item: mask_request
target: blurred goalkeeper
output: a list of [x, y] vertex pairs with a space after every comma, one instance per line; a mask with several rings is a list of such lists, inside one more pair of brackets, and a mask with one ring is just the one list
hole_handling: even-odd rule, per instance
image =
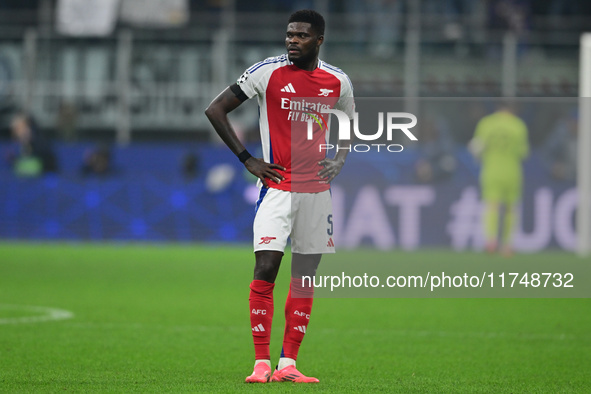
[[[513, 113], [512, 105], [505, 103], [501, 103], [496, 112], [481, 119], [477, 125], [474, 136], [468, 147], [471, 153], [481, 161], [481, 168], [480, 179], [482, 198], [485, 204], [485, 209], [483, 219], [487, 252], [492, 253], [499, 251], [505, 256], [511, 256], [513, 252], [512, 238], [517, 206], [522, 194], [523, 175], [522, 162], [529, 154], [528, 131], [524, 122]], [[501, 243], [498, 242], [501, 207], [504, 207], [503, 227], [501, 233]]]

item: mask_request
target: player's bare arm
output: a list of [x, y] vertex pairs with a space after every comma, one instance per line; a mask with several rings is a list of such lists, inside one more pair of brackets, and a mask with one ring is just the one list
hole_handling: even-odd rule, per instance
[[[319, 162], [319, 164], [324, 167], [318, 172], [318, 177], [323, 178], [326, 183], [330, 183], [340, 172], [345, 162], [347, 156], [349, 152], [349, 149], [351, 142], [350, 140], [339, 140], [339, 149], [334, 158], [326, 158]], [[350, 127], [353, 128], [353, 121], [351, 121]]]
[[[241, 104], [242, 102], [229, 87], [223, 91], [213, 100], [205, 111], [205, 113], [217, 133], [227, 146], [238, 156], [245, 151], [245, 148], [238, 138], [235, 131], [230, 123], [227, 115]], [[284, 178], [276, 169], [285, 170], [283, 166], [272, 163], [266, 163], [261, 159], [253, 157], [249, 157], [243, 162], [248, 171], [260, 179], [265, 187], [268, 187], [267, 179], [270, 179], [279, 184]]]

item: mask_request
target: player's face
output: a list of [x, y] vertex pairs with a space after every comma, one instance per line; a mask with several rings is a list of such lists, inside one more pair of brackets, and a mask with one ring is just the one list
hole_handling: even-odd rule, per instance
[[289, 59], [296, 64], [308, 62], [314, 60], [318, 56], [319, 48], [323, 41], [323, 36], [318, 36], [313, 30], [310, 23], [300, 22], [293, 22], [288, 24], [287, 29], [285, 42]]

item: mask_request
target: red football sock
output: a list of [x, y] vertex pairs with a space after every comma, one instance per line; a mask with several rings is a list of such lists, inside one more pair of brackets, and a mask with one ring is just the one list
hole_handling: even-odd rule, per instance
[[297, 359], [298, 352], [309, 322], [313, 301], [314, 288], [306, 283], [306, 287], [302, 287], [302, 282], [301, 278], [296, 278], [292, 277], [285, 307], [285, 315], [286, 323], [283, 344], [282, 357]]
[[253, 280], [250, 285], [249, 308], [250, 306], [250, 318], [255, 351], [255, 360], [270, 360], [270, 352], [269, 347], [274, 306], [273, 303], [273, 295], [274, 283], [270, 283], [262, 280]]

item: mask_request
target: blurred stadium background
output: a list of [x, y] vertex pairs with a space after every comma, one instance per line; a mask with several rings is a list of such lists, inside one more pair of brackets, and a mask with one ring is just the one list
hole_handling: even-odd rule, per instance
[[[287, 17], [293, 10], [311, 6], [326, 15], [328, 27], [320, 58], [343, 69], [351, 77], [359, 104], [374, 109], [386, 104], [418, 114], [418, 141], [397, 154], [352, 153], [333, 187], [337, 247], [360, 250], [327, 256], [319, 270], [377, 267], [387, 272], [428, 263], [447, 269], [459, 266], [498, 272], [509, 266], [556, 267], [556, 273], [583, 261], [574, 255], [578, 135], [579, 51], [581, 33], [591, 30], [591, 2], [576, 0], [77, 0], [0, 0], [0, 392], [234, 392], [260, 389], [242, 384], [253, 363], [247, 299], [252, 272], [251, 236], [257, 187], [235, 157], [218, 139], [202, 113], [210, 101], [253, 63], [284, 52], [283, 40]], [[493, 392], [590, 392], [590, 299], [534, 299], [525, 284], [529, 299], [455, 298], [405, 298], [392, 290], [390, 299], [367, 298], [362, 290], [351, 298], [316, 299], [310, 329], [297, 361], [303, 372], [319, 376], [321, 392]], [[509, 260], [479, 252], [482, 247], [478, 167], [465, 148], [480, 117], [492, 111], [499, 100], [510, 97], [530, 129], [531, 157], [525, 162], [525, 193], [516, 232], [516, 247], [521, 253]], [[256, 103], [250, 100], [230, 115], [235, 127], [254, 154], [259, 147]], [[271, 357], [279, 356], [284, 326], [281, 310], [289, 284], [289, 269], [282, 268], [277, 279]], [[574, 282], [578, 291], [590, 288], [578, 275]], [[280, 384], [264, 388], [274, 392], [294, 389]], [[21, 143], [30, 128], [34, 133], [30, 143]], [[20, 112], [33, 119], [28, 126]]]
[[[525, 201], [517, 232], [517, 250], [532, 252], [554, 248], [573, 251], [576, 241], [574, 226], [580, 35], [591, 28], [591, 3], [572, 0], [393, 0], [358, 1], [312, 0], [305, 1], [169, 0], [4, 0], [0, 4], [0, 238], [7, 240], [128, 240], [250, 243], [255, 192], [253, 182], [230, 152], [220, 144], [202, 112], [214, 96], [252, 64], [266, 57], [283, 53], [283, 33], [289, 12], [309, 6], [325, 14], [328, 28], [320, 57], [349, 73], [357, 97], [402, 97], [401, 106], [419, 113], [419, 142], [398, 156], [351, 154], [350, 163], [335, 184], [335, 209], [343, 215], [338, 229], [342, 247], [369, 245], [380, 249], [446, 247], [462, 251], [482, 248], [476, 162], [467, 154], [466, 145], [479, 118], [492, 110], [498, 97], [516, 97], [520, 116], [528, 123], [533, 153], [526, 163]], [[14, 115], [22, 111], [34, 118], [35, 152], [44, 169], [27, 159], [14, 136]], [[231, 117], [244, 141], [255, 151], [258, 143], [256, 102], [247, 102]], [[361, 218], [384, 213], [386, 219], [367, 227]]]

